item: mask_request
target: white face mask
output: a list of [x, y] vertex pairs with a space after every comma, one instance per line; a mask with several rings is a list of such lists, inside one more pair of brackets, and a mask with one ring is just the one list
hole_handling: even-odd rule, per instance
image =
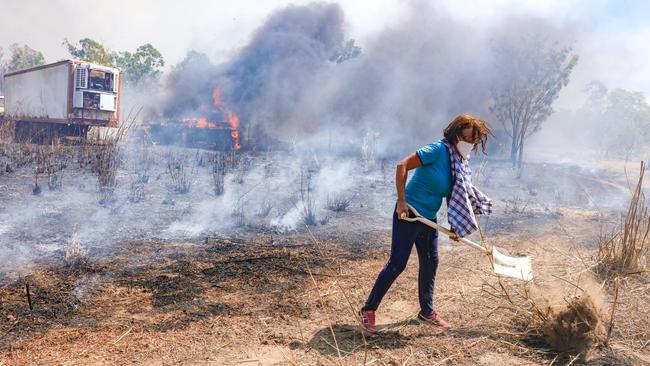
[[463, 141], [459, 141], [456, 145], [457, 150], [464, 159], [468, 159], [469, 157], [470, 151], [473, 149], [474, 145], [470, 143]]

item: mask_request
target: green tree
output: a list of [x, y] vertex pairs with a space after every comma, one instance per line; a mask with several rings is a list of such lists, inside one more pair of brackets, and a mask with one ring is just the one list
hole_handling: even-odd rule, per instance
[[578, 57], [572, 54], [572, 49], [567, 47], [561, 48], [554, 44], [550, 44], [539, 37], [529, 36], [528, 38], [516, 37], [509, 39], [504, 39], [493, 47], [496, 63], [497, 79], [491, 92], [491, 104], [490, 109], [501, 123], [506, 133], [511, 138], [511, 147], [510, 156], [513, 166], [522, 167], [524, 148], [526, 139], [540, 129], [543, 122], [553, 113], [552, 104], [557, 98], [561, 89], [568, 84], [571, 72], [578, 61]]
[[115, 54], [99, 42], [89, 38], [80, 39], [77, 44], [73, 44], [66, 39], [64, 39], [63, 45], [72, 56], [78, 59], [107, 66], [114, 66], [115, 62]]
[[118, 67], [122, 69], [123, 75], [123, 80], [126, 86], [140, 86], [143, 84], [158, 80], [162, 72], [161, 70], [164, 65], [164, 60], [162, 54], [154, 47], [149, 43], [139, 46], [134, 53], [128, 51], [118, 52], [112, 51], [99, 42], [89, 38], [84, 38], [74, 44], [65, 39], [63, 45], [72, 56], [81, 60], [108, 66]]
[[45, 64], [45, 59], [42, 53], [33, 49], [26, 45], [20, 46], [18, 44], [14, 44], [10, 46], [11, 53], [11, 57], [9, 61], [6, 65], [6, 72], [11, 72], [28, 68]]
[[134, 53], [126, 51], [116, 54], [115, 59], [115, 65], [123, 70], [124, 74], [124, 81], [129, 85], [140, 85], [158, 80], [162, 72], [161, 70], [165, 63], [162, 54], [154, 47], [148, 43], [138, 47]]

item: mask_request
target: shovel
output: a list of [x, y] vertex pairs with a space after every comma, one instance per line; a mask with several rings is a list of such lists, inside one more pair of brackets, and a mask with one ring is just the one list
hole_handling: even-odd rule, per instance
[[[459, 238], [459, 241], [485, 253], [492, 258], [491, 262], [494, 272], [501, 275], [515, 278], [526, 281], [532, 280], [533, 276], [531, 262], [531, 258], [527, 256], [517, 257], [513, 257], [502, 253], [498, 248], [493, 246], [489, 249], [484, 247], [465, 238]], [[401, 219], [406, 221], [413, 222], [417, 221], [441, 232], [450, 237], [456, 237], [456, 234], [450, 230], [436, 223], [421, 216], [412, 206], [407, 204], [410, 211], [414, 213], [416, 217], [410, 219], [406, 214], [402, 214]]]

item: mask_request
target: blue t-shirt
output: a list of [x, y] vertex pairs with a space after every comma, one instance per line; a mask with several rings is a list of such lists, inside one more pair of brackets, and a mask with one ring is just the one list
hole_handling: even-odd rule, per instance
[[406, 202], [412, 206], [423, 216], [429, 219], [435, 219], [438, 211], [442, 203], [442, 199], [450, 194], [452, 189], [452, 178], [449, 152], [446, 146], [440, 141], [426, 145], [415, 152], [420, 159], [422, 166], [415, 168], [411, 178], [407, 183], [405, 193]]

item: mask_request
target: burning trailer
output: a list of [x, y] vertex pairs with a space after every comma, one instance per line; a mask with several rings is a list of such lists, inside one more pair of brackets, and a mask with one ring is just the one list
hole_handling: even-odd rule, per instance
[[[171, 145], [175, 144], [187, 147], [201, 148], [225, 151], [234, 150], [239, 150], [241, 147], [239, 129], [239, 116], [222, 103], [220, 88], [216, 87], [212, 91], [212, 105], [202, 103], [196, 112], [185, 112], [183, 117], [170, 117], [149, 124], [149, 131], [153, 140], [160, 144]], [[191, 114], [198, 114], [206, 117], [186, 116]]]
[[9, 73], [4, 76], [5, 92], [5, 119], [15, 121], [15, 140], [20, 141], [47, 142], [58, 136], [75, 136], [85, 138], [90, 126], [117, 127], [119, 123], [121, 80], [119, 69], [76, 60], [64, 60], [58, 62]]
[[179, 145], [187, 147], [203, 148], [224, 151], [240, 149], [239, 138], [239, 133], [236, 128], [233, 128], [230, 123], [209, 121], [205, 118], [186, 118], [182, 119], [166, 119], [159, 122], [150, 124], [149, 128], [152, 139], [158, 143], [166, 145]]

